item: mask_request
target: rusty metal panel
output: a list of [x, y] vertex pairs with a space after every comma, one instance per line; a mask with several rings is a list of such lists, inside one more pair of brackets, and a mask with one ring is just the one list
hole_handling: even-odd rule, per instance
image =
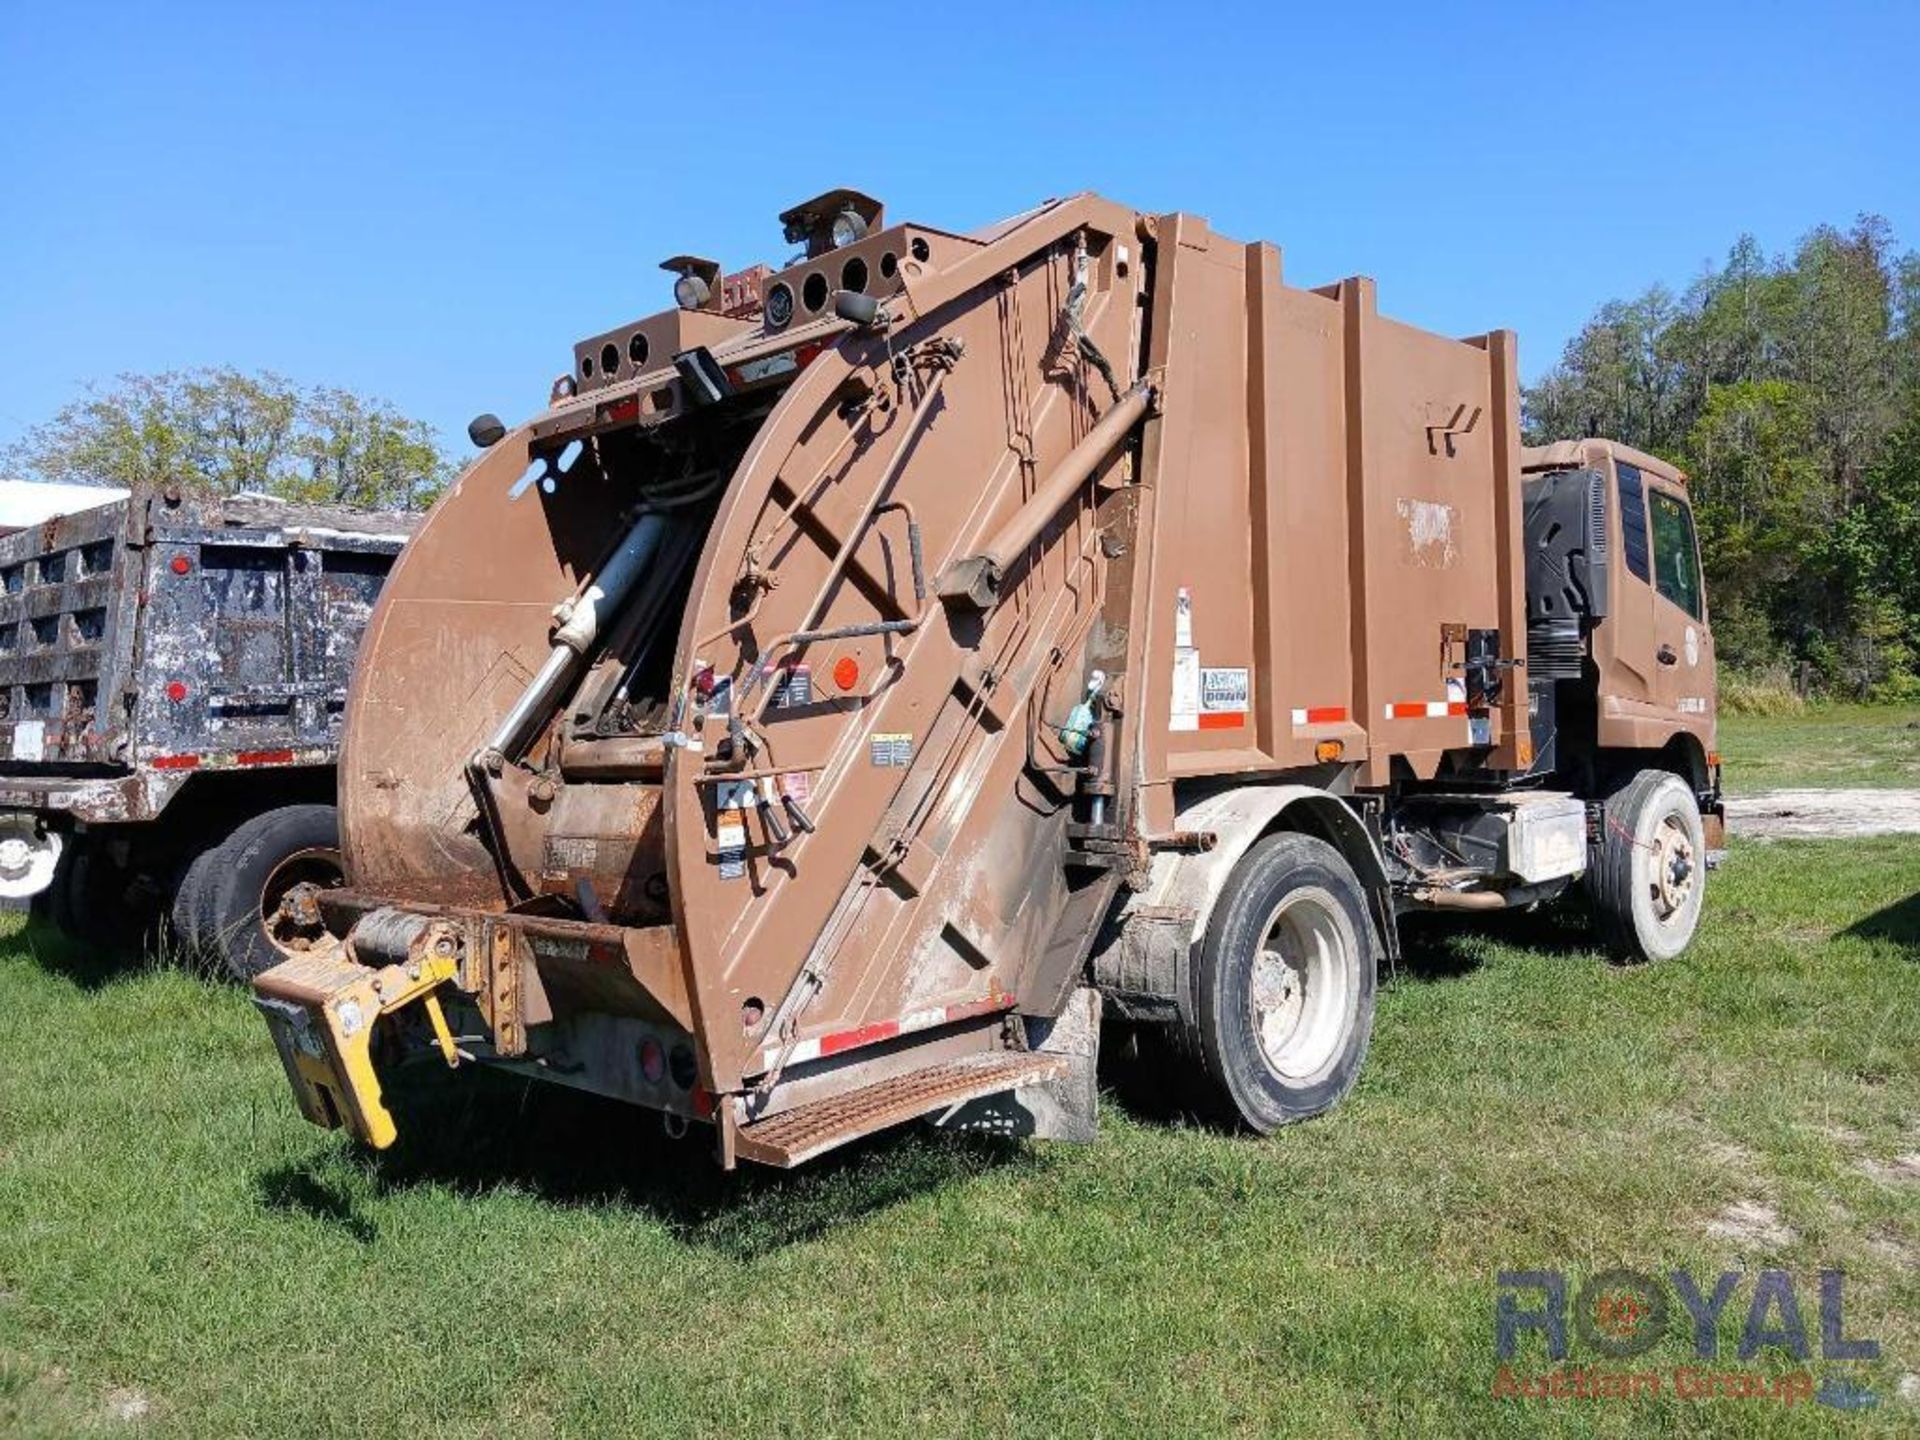
[[0, 540], [0, 768], [43, 804], [94, 821], [144, 819], [158, 813], [190, 771], [225, 767], [331, 763], [357, 643], [385, 575], [413, 524], [413, 517], [362, 514], [249, 499], [200, 502], [142, 489], [126, 501], [54, 520]]

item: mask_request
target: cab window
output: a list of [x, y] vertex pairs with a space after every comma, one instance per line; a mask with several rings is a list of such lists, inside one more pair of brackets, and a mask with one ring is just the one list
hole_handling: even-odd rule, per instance
[[1657, 591], [1697, 620], [1702, 618], [1702, 589], [1693, 524], [1689, 508], [1682, 499], [1655, 488], [1649, 495]]
[[1625, 463], [1617, 463], [1617, 488], [1623, 545], [1623, 558], [1630, 573], [1644, 582], [1650, 579], [1645, 492], [1642, 473], [1638, 467]]

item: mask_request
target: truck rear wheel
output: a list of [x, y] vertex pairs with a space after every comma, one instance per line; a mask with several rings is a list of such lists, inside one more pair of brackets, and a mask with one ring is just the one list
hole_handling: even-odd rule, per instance
[[1686, 781], [1668, 772], [1644, 769], [1605, 800], [1603, 833], [1590, 858], [1588, 885], [1600, 939], [1617, 958], [1634, 963], [1670, 958], [1687, 948], [1698, 925], [1706, 881], [1704, 829], [1696, 797]]
[[1262, 1134], [1326, 1111], [1343, 1098], [1356, 1079], [1370, 1040], [1377, 979], [1364, 893], [1350, 867], [1333, 847], [1313, 837], [1283, 833], [1258, 841], [1235, 867], [1216, 903], [1196, 966], [1187, 1035], [1221, 1101], [1248, 1127]]
[[49, 924], [69, 940], [94, 950], [137, 951], [148, 937], [153, 914], [151, 903], [132, 895], [132, 877], [113, 860], [104, 843], [91, 836], [70, 837], [63, 849], [50, 886], [32, 899], [31, 912], [34, 918]]
[[305, 804], [274, 809], [245, 821], [205, 857], [207, 869], [199, 876], [200, 861], [189, 867], [179, 899], [185, 903], [188, 935], [191, 942], [215, 946], [229, 973], [244, 982], [303, 950], [317, 935], [295, 915], [289, 901], [302, 884], [325, 890], [343, 884], [337, 813], [333, 805]]

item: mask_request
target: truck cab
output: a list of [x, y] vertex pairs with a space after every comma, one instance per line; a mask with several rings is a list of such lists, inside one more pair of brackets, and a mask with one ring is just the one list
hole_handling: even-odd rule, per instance
[[1713, 849], [1721, 845], [1714, 645], [1686, 476], [1671, 464], [1616, 441], [1588, 438], [1522, 450], [1529, 603], [1530, 706], [1537, 770], [1557, 773], [1578, 791], [1604, 794], [1611, 778], [1652, 765], [1684, 776], [1696, 791]]

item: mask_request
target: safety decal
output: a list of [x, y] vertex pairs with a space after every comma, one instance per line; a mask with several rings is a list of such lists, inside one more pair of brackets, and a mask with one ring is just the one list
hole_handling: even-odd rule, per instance
[[1198, 728], [1203, 730], [1245, 727], [1249, 698], [1249, 670], [1244, 667], [1202, 668], [1200, 672], [1200, 699]]
[[870, 738], [870, 759], [873, 766], [881, 768], [906, 768], [912, 764], [914, 737], [909, 733], [883, 733], [874, 733]]
[[782, 709], [810, 705], [813, 701], [813, 694], [810, 665], [796, 664], [781, 671], [774, 688], [772, 704], [775, 708]]
[[1176, 591], [1175, 642], [1170, 713], [1170, 729], [1174, 731], [1192, 731], [1200, 728], [1199, 719], [1202, 683], [1199, 652], [1193, 643], [1192, 596], [1185, 586]]
[[739, 820], [721, 820], [716, 827], [716, 841], [719, 875], [720, 879], [737, 879], [745, 876], [746, 840], [746, 827]]

